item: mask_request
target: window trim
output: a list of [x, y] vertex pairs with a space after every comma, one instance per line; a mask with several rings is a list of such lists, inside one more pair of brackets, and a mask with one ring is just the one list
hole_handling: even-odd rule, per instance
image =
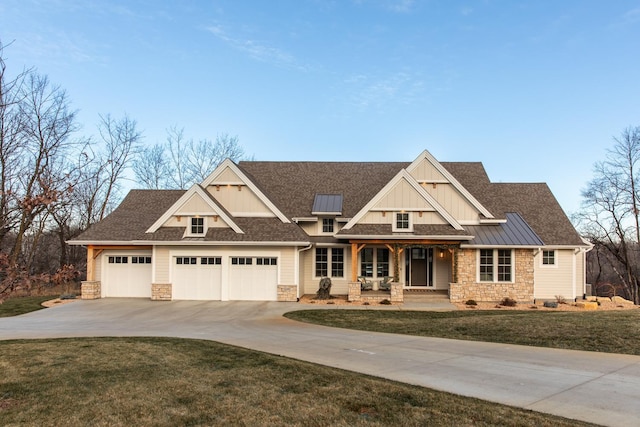
[[[558, 268], [558, 255], [557, 250], [542, 250], [540, 254], [541, 254], [540, 259], [540, 264], [541, 268]], [[545, 252], [549, 252], [552, 254], [553, 262], [554, 263], [548, 264], [545, 263]]]
[[[208, 227], [207, 226], [207, 218], [203, 216], [191, 216], [193, 217], [189, 217], [189, 222], [187, 227], [186, 234], [187, 236], [196, 237], [203, 237], [206, 235]], [[202, 221], [203, 232], [201, 233], [194, 233], [193, 230], [194, 224], [193, 226], [193, 221], [197, 219], [201, 219]]]
[[[515, 283], [515, 252], [513, 249], [505, 248], [483, 248], [476, 250], [476, 279], [477, 283]], [[481, 280], [480, 266], [481, 254], [483, 250], [492, 251], [492, 280]], [[504, 281], [499, 280], [499, 251], [509, 251], [510, 266], [509, 272], [510, 280]]]
[[[322, 218], [321, 225], [321, 233], [326, 234], [333, 234], [335, 231], [335, 222], [334, 218]], [[325, 227], [330, 229], [329, 231], [325, 230]]]
[[[394, 212], [393, 216], [392, 231], [395, 232], [413, 232], [413, 217], [410, 212], [404, 211]], [[407, 215], [407, 228], [398, 228], [398, 215]]]
[[[347, 255], [344, 247], [338, 247], [316, 247], [314, 251], [314, 270], [313, 268], [314, 279], [318, 279], [326, 277], [340, 279], [344, 279], [346, 276]], [[326, 258], [322, 263], [326, 264], [326, 275], [318, 275], [318, 250], [326, 250]], [[341, 261], [334, 261], [334, 256], [333, 254], [334, 250], [343, 252], [342, 253]], [[341, 266], [342, 275], [334, 275], [333, 273], [338, 270], [339, 263]]]

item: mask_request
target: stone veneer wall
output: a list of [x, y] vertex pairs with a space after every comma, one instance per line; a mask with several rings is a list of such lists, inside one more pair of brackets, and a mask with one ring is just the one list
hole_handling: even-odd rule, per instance
[[277, 285], [277, 301], [284, 302], [295, 302], [298, 300], [297, 293], [297, 285]]
[[515, 259], [515, 281], [508, 283], [497, 282], [489, 283], [480, 283], [476, 281], [477, 275], [477, 257], [475, 249], [460, 249], [456, 251], [457, 276], [457, 283], [450, 283], [450, 302], [463, 302], [470, 299], [478, 301], [487, 301], [496, 302], [508, 297], [520, 302], [532, 302], [534, 298], [534, 259], [533, 250], [527, 249], [514, 249]]
[[378, 293], [374, 294], [362, 293], [360, 282], [349, 282], [348, 302], [349, 301], [353, 302], [358, 301], [372, 303], [378, 303], [384, 300], [388, 300], [391, 302], [403, 303], [403, 287], [401, 283], [395, 282], [391, 282], [391, 289], [389, 294], [382, 294]]
[[86, 300], [97, 299], [101, 298], [101, 281], [82, 281], [81, 284], [81, 299]]
[[152, 287], [151, 292], [151, 300], [156, 301], [172, 301], [172, 284], [168, 283], [169, 284], [154, 283], [150, 286]]

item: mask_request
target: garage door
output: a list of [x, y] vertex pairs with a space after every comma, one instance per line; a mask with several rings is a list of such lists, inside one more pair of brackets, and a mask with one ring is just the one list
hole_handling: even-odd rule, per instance
[[273, 301], [277, 300], [277, 258], [267, 257], [231, 257], [229, 279], [229, 300], [246, 300]]
[[151, 253], [145, 254], [137, 254], [133, 255], [121, 253], [104, 253], [106, 260], [102, 282], [103, 292], [106, 297], [138, 297], [151, 298], [151, 293], [152, 270], [151, 259]]
[[172, 282], [172, 299], [177, 300], [221, 300], [221, 287], [222, 257], [187, 256], [173, 257]]

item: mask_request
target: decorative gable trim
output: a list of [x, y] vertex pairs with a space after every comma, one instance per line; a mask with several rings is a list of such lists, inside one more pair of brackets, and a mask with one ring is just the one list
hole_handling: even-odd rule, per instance
[[199, 195], [202, 199], [211, 209], [214, 214], [219, 216], [229, 227], [239, 234], [245, 234], [242, 230], [231, 218], [217, 203], [208, 192], [199, 185], [195, 184], [186, 192], [145, 232], [148, 233], [152, 233], [156, 231], [165, 223], [194, 195]]
[[375, 197], [370, 200], [342, 229], [350, 229], [362, 219], [366, 213], [372, 210], [390, 190], [402, 180], [404, 180], [415, 189], [418, 194], [428, 203], [452, 226], [457, 230], [464, 230], [460, 223], [438, 203], [436, 199], [432, 196], [404, 169], [403, 169], [377, 193]]
[[289, 223], [291, 222], [271, 201], [242, 171], [234, 162], [229, 159], [225, 159], [201, 184], [202, 187], [206, 188], [211, 185], [215, 185], [214, 182], [224, 171], [228, 167], [241, 179], [242, 183], [252, 190], [257, 197], [284, 223]]
[[427, 150], [425, 150], [405, 169], [410, 173], [425, 159], [448, 180], [450, 184], [454, 186], [479, 212], [487, 218], [495, 218], [471, 193]]

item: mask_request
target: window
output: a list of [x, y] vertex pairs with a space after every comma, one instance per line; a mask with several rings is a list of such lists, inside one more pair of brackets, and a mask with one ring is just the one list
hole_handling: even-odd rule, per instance
[[480, 249], [479, 254], [478, 274], [480, 282], [511, 282], [513, 279], [513, 270], [512, 251], [509, 249]]
[[376, 253], [377, 277], [384, 277], [389, 276], [389, 250], [385, 248], [377, 248]]
[[552, 266], [556, 265], [555, 255], [555, 251], [553, 250], [545, 250], [543, 251], [542, 260], [542, 265], [545, 266]]
[[203, 265], [221, 265], [221, 257], [201, 257], [201, 261], [200, 264]]
[[118, 264], [127, 264], [128, 262], [128, 257], [126, 256], [109, 256], [108, 259], [108, 263], [113, 264], [113, 263]]
[[200, 235], [204, 234], [204, 218], [202, 217], [193, 217], [195, 218], [191, 218], [191, 234], [194, 235]]
[[375, 277], [381, 278], [382, 277], [389, 276], [389, 251], [385, 248], [364, 248], [361, 252], [361, 261], [360, 266], [361, 276], [370, 277], [374, 277], [374, 271], [375, 273]]
[[393, 231], [412, 231], [412, 227], [411, 218], [410, 214], [406, 212], [396, 212], [395, 215], [393, 227]]
[[329, 266], [329, 248], [316, 248], [315, 269], [315, 277], [329, 277], [329, 272], [331, 273], [331, 277], [344, 277], [344, 248], [331, 248], [331, 265]]
[[232, 265], [252, 265], [253, 263], [253, 258], [249, 257], [232, 257], [231, 260]]
[[176, 257], [176, 264], [181, 265], [193, 265], [197, 264], [197, 258], [195, 257]]
[[256, 258], [256, 264], [259, 265], [277, 265], [277, 258]]
[[151, 264], [151, 257], [149, 256], [132, 256], [131, 259], [132, 264]]
[[334, 231], [334, 219], [332, 218], [323, 218], [322, 221], [322, 232], [325, 233], [333, 233]]
[[328, 276], [328, 248], [316, 248], [316, 258], [315, 277], [324, 277]]
[[334, 277], [344, 277], [344, 248], [332, 248], [332, 253], [331, 276]]
[[373, 277], [374, 267], [373, 269], [374, 261], [374, 253], [373, 248], [365, 248], [361, 250], [361, 266], [360, 264], [361, 274], [359, 275], [366, 277]]

